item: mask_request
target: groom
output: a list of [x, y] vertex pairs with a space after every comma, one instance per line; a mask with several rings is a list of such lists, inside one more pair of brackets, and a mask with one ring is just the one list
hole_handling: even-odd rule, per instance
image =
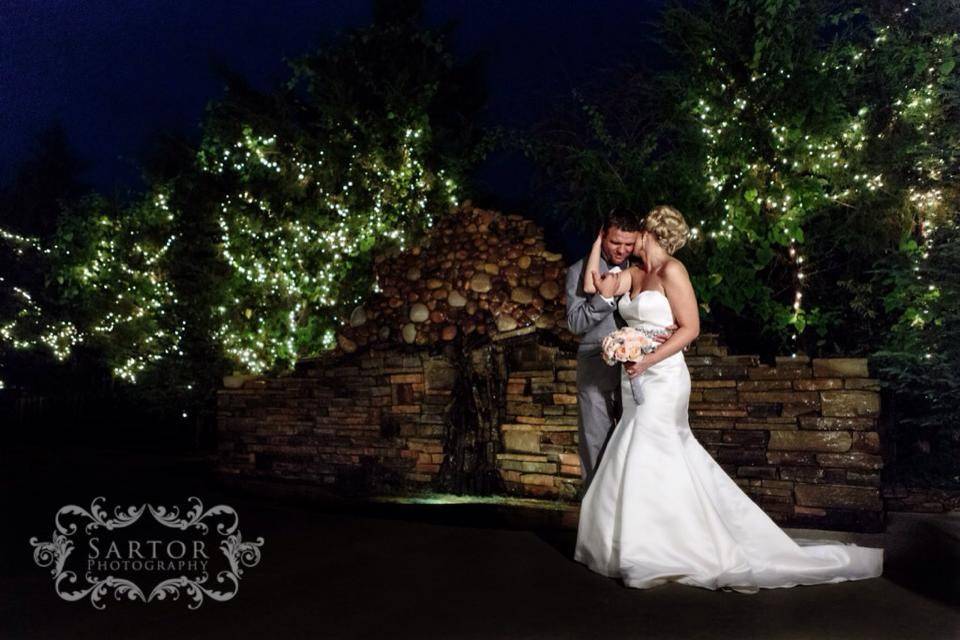
[[[586, 294], [583, 289], [584, 270], [586, 257], [569, 266], [566, 276], [566, 315], [569, 331], [581, 337], [577, 355], [577, 373], [576, 378], [579, 416], [578, 425], [579, 453], [583, 483], [581, 491], [585, 493], [593, 476], [604, 446], [622, 411], [620, 391], [621, 367], [608, 365], [602, 360], [600, 343], [604, 336], [627, 324], [616, 309], [620, 297], [613, 295], [613, 280], [605, 280], [597, 294]], [[616, 208], [605, 217], [602, 230], [600, 274], [626, 270], [641, 226], [640, 220], [628, 210]], [[658, 339], [662, 343], [669, 336]]]

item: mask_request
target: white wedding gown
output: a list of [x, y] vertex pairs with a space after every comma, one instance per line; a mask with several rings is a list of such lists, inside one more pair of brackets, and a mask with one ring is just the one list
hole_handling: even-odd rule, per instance
[[[791, 539], [727, 474], [697, 440], [689, 428], [688, 411], [691, 381], [682, 350], [655, 364], [641, 374], [643, 402], [635, 403], [627, 374], [621, 365], [623, 414], [614, 429], [581, 504], [575, 560], [608, 577], [620, 577], [628, 587], [648, 588], [671, 582], [711, 589], [755, 593], [761, 589], [875, 578], [882, 573], [883, 549], [819, 539]], [[621, 297], [618, 310], [631, 327], [669, 327], [674, 321], [667, 297], [658, 290], [646, 290], [630, 300], [629, 293]]]

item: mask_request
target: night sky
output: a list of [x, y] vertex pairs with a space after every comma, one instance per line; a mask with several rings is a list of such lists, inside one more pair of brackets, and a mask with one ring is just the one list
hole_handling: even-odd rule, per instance
[[[222, 61], [248, 78], [254, 86], [266, 90], [288, 77], [282, 57], [295, 57], [329, 40], [337, 31], [370, 23], [372, 10], [369, 1], [275, 1], [49, 0], [2, 0], [0, 12], [0, 181], [6, 182], [38, 132], [59, 118], [73, 147], [90, 168], [82, 178], [96, 188], [111, 193], [115, 186], [139, 188], [139, 160], [160, 131], [183, 133], [198, 141], [204, 104], [222, 95], [222, 84], [210, 69], [210, 59]], [[426, 25], [439, 25], [450, 19], [458, 21], [453, 43], [455, 54], [487, 53], [489, 103], [483, 119], [490, 124], [525, 126], [540, 118], [551, 103], [564, 98], [597, 71], [625, 59], [644, 60], [656, 55], [652, 25], [664, 3], [615, 0], [603, 2], [544, 0], [435, 0], [426, 2]], [[479, 174], [486, 187], [502, 196], [504, 202], [523, 202], [530, 175], [516, 165], [521, 161], [494, 158]]]

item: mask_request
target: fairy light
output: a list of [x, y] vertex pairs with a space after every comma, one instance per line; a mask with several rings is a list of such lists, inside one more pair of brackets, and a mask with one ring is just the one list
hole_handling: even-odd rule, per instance
[[[276, 134], [258, 134], [250, 127], [244, 127], [242, 139], [217, 152], [200, 155], [204, 171], [236, 177], [244, 190], [224, 196], [217, 219], [220, 234], [219, 253], [233, 273], [229, 294], [234, 300], [235, 308], [218, 307], [215, 337], [227, 354], [247, 371], [260, 374], [277, 364], [294, 362], [304, 333], [304, 315], [324, 317], [330, 323], [338, 306], [350, 301], [341, 299], [341, 286], [356, 253], [386, 239], [405, 249], [413, 235], [434, 225], [433, 201], [444, 206], [459, 202], [456, 182], [442, 169], [430, 176], [424, 160], [429, 140], [421, 126], [401, 129], [395, 154], [361, 153], [356, 144], [349, 145], [353, 152], [342, 169], [334, 172], [327, 168], [322, 152], [310, 160], [302, 158], [295, 147]], [[276, 182], [290, 179], [300, 188], [316, 190], [304, 212], [289, 216], [289, 202], [280, 207], [271, 197], [282, 190]], [[323, 349], [335, 346], [335, 330], [327, 328], [322, 334]], [[331, 174], [341, 176], [336, 184], [330, 181]]]
[[[132, 383], [145, 368], [163, 358], [182, 354], [180, 347], [184, 326], [167, 326], [166, 309], [178, 302], [161, 264], [177, 237], [169, 229], [176, 216], [169, 206], [169, 195], [163, 187], [159, 187], [139, 205], [143, 217], [133, 215], [114, 220], [104, 215], [92, 215], [86, 223], [85, 233], [93, 234], [92, 255], [86, 260], [76, 255], [63, 237], [57, 236], [47, 247], [37, 239], [0, 230], [0, 236], [15, 249], [30, 249], [46, 259], [55, 261], [61, 274], [71, 274], [94, 303], [101, 316], [83, 328], [71, 319], [48, 319], [50, 315], [37, 298], [18, 285], [7, 288], [21, 304], [13, 319], [0, 325], [0, 340], [16, 349], [39, 349], [48, 351], [57, 361], [66, 361], [78, 345], [94, 341], [108, 341], [118, 359], [111, 364], [114, 376]], [[162, 242], [147, 240], [157, 232], [164, 238]]]
[[[835, 131], [798, 133], [784, 124], [791, 116], [777, 113], [768, 105], [767, 94], [784, 89], [782, 84], [791, 74], [782, 69], [774, 73], [755, 71], [746, 83], [739, 82], [713, 49], [703, 52], [702, 60], [712, 79], [692, 104], [692, 115], [706, 145], [704, 168], [705, 190], [719, 206], [719, 216], [707, 229], [703, 220], [697, 234], [712, 240], [719, 248], [752, 241], [744, 230], [753, 226], [757, 209], [777, 226], [795, 275], [791, 321], [795, 328], [803, 324], [804, 259], [794, 230], [800, 230], [807, 213], [832, 202], [848, 202], [882, 192], [889, 187], [885, 176], [870, 165], [870, 158], [864, 155], [869, 141], [883, 139], [884, 129], [871, 133], [870, 123], [886, 110], [862, 104], [850, 112], [845, 123]], [[934, 38], [936, 51], [931, 63], [914, 86], [904, 86], [891, 105], [894, 119], [913, 127], [927, 153], [942, 113], [940, 105], [942, 78], [938, 77], [940, 65], [955, 57], [958, 34]], [[921, 261], [929, 255], [929, 239], [938, 217], [932, 214], [942, 200], [942, 190], [935, 185], [945, 164], [943, 157], [934, 160], [919, 154], [916, 189], [910, 189], [907, 204], [917, 211], [923, 247], [916, 257]], [[822, 75], [836, 74], [838, 78], [867, 69], [878, 52], [891, 41], [892, 27], [882, 26], [868, 46], [826, 52], [817, 67]], [[815, 177], [821, 189], [810, 189], [810, 177]], [[928, 289], [924, 295], [936, 296], [936, 287]], [[797, 330], [789, 336], [796, 346]], [[730, 149], [749, 150], [745, 153], [731, 153]], [[757, 132], [756, 125], [765, 125]]]

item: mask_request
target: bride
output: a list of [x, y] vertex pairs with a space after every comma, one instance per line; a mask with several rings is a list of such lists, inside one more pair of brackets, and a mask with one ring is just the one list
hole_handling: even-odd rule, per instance
[[[658, 206], [647, 214], [633, 251], [644, 263], [615, 274], [598, 275], [600, 244], [595, 242], [586, 267], [585, 291], [606, 297], [621, 295], [617, 308], [630, 327], [663, 328], [675, 323], [680, 328], [652, 353], [624, 366], [621, 373], [622, 417], [616, 425], [581, 504], [575, 560], [608, 577], [620, 577], [628, 587], [651, 588], [668, 582], [755, 594], [759, 589], [838, 582], [876, 577], [882, 574], [883, 549], [818, 539], [791, 539], [727, 474], [694, 437], [687, 422], [691, 382], [682, 349], [699, 335], [699, 309], [686, 267], [671, 254], [685, 244], [690, 230], [680, 212], [669, 206]], [[631, 390], [630, 377], [639, 376], [642, 400], [638, 405]]]

